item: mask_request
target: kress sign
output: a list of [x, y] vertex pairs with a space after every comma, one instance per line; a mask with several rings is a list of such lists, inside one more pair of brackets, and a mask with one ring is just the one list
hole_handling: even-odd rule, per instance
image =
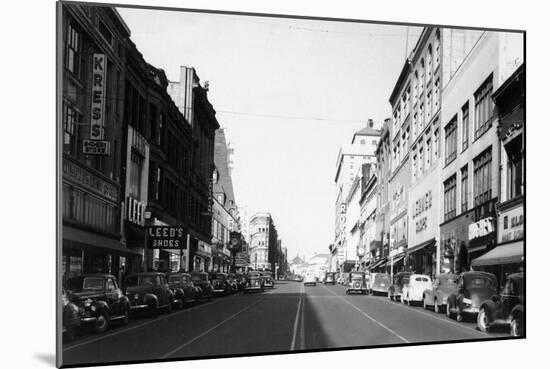
[[148, 242], [148, 248], [155, 249], [186, 249], [185, 238], [185, 233], [183, 227], [159, 226], [152, 226], [147, 228]]

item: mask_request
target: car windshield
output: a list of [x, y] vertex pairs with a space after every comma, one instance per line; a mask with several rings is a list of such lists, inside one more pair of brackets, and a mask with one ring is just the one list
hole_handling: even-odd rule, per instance
[[429, 282], [429, 279], [426, 277], [424, 277], [418, 276], [414, 278], [415, 282], [419, 282], [424, 283]]
[[260, 276], [260, 274], [258, 273], [249, 273], [248, 276], [250, 278], [256, 278]]
[[91, 277], [87, 277], [83, 279], [82, 289], [85, 290], [101, 290], [103, 289], [105, 280], [103, 278]]
[[481, 276], [478, 276], [471, 278], [466, 281], [466, 285], [470, 288], [476, 288], [491, 287], [495, 287], [495, 286], [492, 279], [485, 277]]
[[358, 279], [363, 279], [364, 275], [361, 273], [352, 273], [351, 275], [351, 279], [353, 280]]
[[390, 282], [390, 278], [388, 275], [384, 275], [377, 274], [374, 278], [375, 283], [385, 283], [389, 284]]
[[138, 276], [140, 275], [135, 275], [133, 276], [129, 276], [126, 280], [126, 285], [130, 286], [143, 285], [153, 285], [154, 283], [155, 276], [153, 275], [146, 275]]
[[170, 283], [173, 283], [180, 282], [180, 276], [176, 275], [170, 275], [168, 279], [169, 284]]
[[205, 275], [192, 275], [192, 280], [196, 282], [207, 281], [207, 276]]
[[222, 274], [216, 274], [215, 277], [215, 279], [220, 280], [224, 280], [228, 277], [226, 275]]

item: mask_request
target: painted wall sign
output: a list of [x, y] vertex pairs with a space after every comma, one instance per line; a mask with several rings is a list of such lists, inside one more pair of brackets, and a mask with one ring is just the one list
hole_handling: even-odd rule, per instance
[[522, 205], [517, 207], [501, 213], [498, 219], [498, 243], [508, 242], [525, 238], [524, 237], [524, 210]]
[[90, 133], [90, 140], [104, 140], [104, 123], [105, 101], [105, 80], [107, 63], [106, 62], [106, 58], [104, 54], [93, 54], [92, 67], [92, 88], [91, 95], [92, 99], [91, 106]]
[[110, 155], [110, 142], [103, 140], [83, 140], [83, 153], [87, 155]]
[[68, 179], [94, 192], [103, 196], [108, 199], [116, 202], [118, 198], [118, 187], [104, 180], [77, 164], [69, 160], [64, 158], [62, 166], [64, 178]]
[[469, 240], [485, 236], [495, 231], [494, 218], [489, 217], [480, 220], [480, 221], [470, 224], [468, 228], [469, 234]]

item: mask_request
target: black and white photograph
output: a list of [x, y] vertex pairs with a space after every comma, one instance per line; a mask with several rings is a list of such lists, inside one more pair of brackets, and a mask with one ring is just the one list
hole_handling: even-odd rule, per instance
[[64, 367], [425, 344], [525, 338], [525, 44], [525, 31], [324, 19], [67, 2], [57, 2], [58, 118], [58, 359]]
[[[4, 209], [5, 265], [4, 319], [13, 326], [3, 347], [13, 356], [21, 342], [36, 363], [24, 364], [10, 358], [7, 367], [83, 367], [132, 365], [137, 368], [304, 367], [349, 369], [355, 367], [518, 367], [521, 360], [527, 361], [547, 317], [545, 263], [545, 195], [530, 191], [545, 186], [546, 136], [540, 129], [548, 119], [538, 113], [545, 102], [530, 103], [547, 92], [529, 88], [548, 58], [531, 56], [526, 51], [544, 48], [526, 36], [541, 33], [521, 17], [527, 12], [517, 3], [517, 20], [510, 4], [490, 7], [456, 2], [427, 6], [419, 1], [414, 13], [401, 3], [357, 7], [346, 0], [329, 8], [322, 2], [251, 2], [122, 0], [111, 3], [49, 0], [50, 14], [31, 15], [47, 22], [23, 21], [25, 12], [5, 12], [11, 19], [3, 33], [10, 39], [31, 35], [33, 42], [19, 41], [32, 55], [27, 58], [6, 43], [4, 59], [20, 66], [3, 68], [7, 78], [17, 80], [18, 89], [4, 89], [24, 107], [8, 103], [5, 108], [24, 117], [25, 123], [8, 124], [24, 130], [16, 135], [5, 132], [4, 182], [15, 188], [2, 191], [17, 207]], [[527, 258], [527, 192], [532, 200], [529, 245]], [[529, 315], [526, 308], [527, 263], [531, 269]], [[527, 190], [527, 144], [529, 140], [530, 166]], [[29, 2], [26, 13], [40, 13]], [[50, 43], [40, 41], [49, 31]], [[532, 122], [527, 136], [526, 117]]]

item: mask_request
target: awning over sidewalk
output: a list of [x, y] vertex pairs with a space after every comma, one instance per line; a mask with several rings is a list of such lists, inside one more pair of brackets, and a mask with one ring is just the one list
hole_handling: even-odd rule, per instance
[[495, 248], [481, 256], [475, 259], [471, 262], [471, 266], [482, 266], [495, 265], [506, 264], [519, 263], [523, 262], [524, 258], [523, 247], [525, 242], [521, 241], [512, 243], [501, 245]]
[[375, 268], [380, 266], [381, 264], [386, 262], [387, 260], [387, 258], [385, 257], [383, 258], [371, 265], [366, 269], [371, 270]]
[[98, 248], [105, 249], [124, 254], [140, 254], [139, 250], [132, 249], [122, 245], [119, 240], [111, 238], [95, 233], [79, 229], [64, 225], [62, 229], [62, 234], [63, 240], [68, 240], [85, 247], [88, 246], [92, 246]]
[[424, 242], [413, 247], [411, 247], [406, 251], [407, 255], [410, 255], [417, 252], [422, 250], [426, 248], [426, 247], [433, 246], [435, 243], [435, 238], [431, 238], [430, 240]]

